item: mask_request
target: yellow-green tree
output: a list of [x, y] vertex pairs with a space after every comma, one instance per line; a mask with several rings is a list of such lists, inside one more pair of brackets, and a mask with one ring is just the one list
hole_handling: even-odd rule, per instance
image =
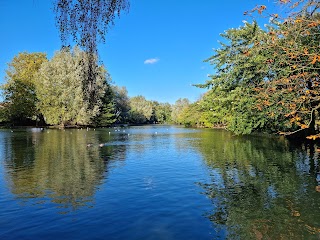
[[40, 81], [36, 76], [37, 72], [43, 63], [47, 62], [47, 58], [45, 53], [31, 53], [23, 52], [15, 56], [12, 61], [8, 64], [8, 68], [6, 71], [6, 77], [5, 75], [6, 83], [2, 87], [3, 92], [4, 96], [4, 108], [1, 109], [6, 117], [6, 120], [11, 122], [15, 124], [24, 124], [29, 123], [33, 120], [40, 120], [41, 117], [38, 110], [36, 105], [38, 100], [36, 94], [35, 89], [35, 85]]
[[56, 19], [57, 26], [60, 32], [61, 39], [64, 46], [68, 45], [69, 36], [70, 38], [87, 53], [87, 61], [85, 61], [86, 66], [83, 70], [83, 74], [86, 75], [85, 80], [82, 84], [84, 88], [84, 97], [90, 111], [95, 111], [96, 103], [99, 99], [99, 83], [95, 81], [100, 72], [96, 67], [96, 56], [98, 52], [97, 47], [99, 40], [105, 41], [105, 36], [109, 29], [114, 23], [115, 17], [120, 15], [121, 12], [129, 8], [129, 0], [100, 0], [96, 1], [88, 0], [53, 0], [54, 11]]
[[88, 101], [85, 96], [86, 88], [86, 68], [87, 66], [86, 61], [92, 57], [78, 48], [71, 50], [69, 48], [65, 48], [60, 51], [58, 51], [50, 61], [43, 64], [37, 75], [39, 81], [36, 85], [36, 90], [39, 100], [38, 105], [40, 110], [44, 117], [47, 124], [64, 126], [67, 125], [87, 125], [92, 123], [94, 118], [99, 115], [102, 105], [102, 99], [106, 90], [106, 71], [103, 66], [99, 66], [96, 58], [95, 70], [96, 74], [94, 80], [97, 88], [94, 105]]
[[179, 124], [183, 123], [183, 117], [182, 113], [189, 107], [190, 103], [190, 101], [186, 98], [179, 98], [172, 107], [171, 118], [174, 123], [179, 123]]
[[131, 109], [129, 113], [130, 121], [133, 123], [145, 123], [149, 121], [152, 115], [153, 110], [152, 103], [152, 102], [147, 100], [142, 96], [141, 95], [134, 97], [130, 98], [130, 107]]

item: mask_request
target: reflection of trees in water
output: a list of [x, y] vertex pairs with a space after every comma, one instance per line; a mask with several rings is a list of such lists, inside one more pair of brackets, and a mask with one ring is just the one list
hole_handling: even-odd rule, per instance
[[[6, 164], [12, 168], [17, 169], [21, 167], [27, 166], [31, 167], [34, 161], [34, 151], [33, 147], [34, 143], [33, 138], [31, 134], [28, 134], [24, 131], [15, 131], [14, 133], [10, 134], [9, 133], [4, 135], [4, 146], [5, 158]], [[16, 144], [11, 144], [13, 142]]]
[[[109, 130], [103, 130], [96, 134], [96, 138], [98, 142], [104, 144], [104, 146], [99, 149], [100, 151], [100, 155], [104, 162], [108, 163], [109, 164], [116, 161], [117, 162], [121, 162], [125, 161], [126, 158], [127, 148], [126, 142], [128, 141], [128, 137], [127, 134], [119, 134], [113, 135], [115, 134], [109, 134]], [[110, 165], [108, 165], [109, 169]]]
[[319, 172], [319, 154], [314, 150], [314, 146], [293, 147], [283, 139], [263, 137], [233, 137], [227, 132], [217, 131], [213, 132], [206, 131], [201, 134], [201, 140], [196, 145], [204, 156], [206, 163], [212, 170], [212, 183], [199, 183], [204, 189], [207, 196], [211, 199], [215, 210], [205, 215], [214, 223], [215, 227], [227, 227], [229, 239], [303, 239], [318, 238], [320, 233], [320, 217], [319, 213], [320, 205], [320, 193], [316, 191], [317, 184], [315, 177]]
[[113, 147], [103, 148], [99, 147], [99, 135], [91, 130], [91, 132], [75, 130], [49, 130], [48, 134], [46, 130], [44, 132], [28, 133], [17, 135], [17, 138], [13, 137], [7, 139], [6, 155], [8, 171], [11, 182], [11, 186], [12, 192], [20, 198], [26, 199], [33, 198], [44, 198], [48, 197], [53, 202], [57, 203], [63, 207], [76, 209], [84, 205], [92, 204], [94, 194], [97, 187], [105, 176], [106, 169], [107, 165], [115, 159], [124, 159], [125, 151]]

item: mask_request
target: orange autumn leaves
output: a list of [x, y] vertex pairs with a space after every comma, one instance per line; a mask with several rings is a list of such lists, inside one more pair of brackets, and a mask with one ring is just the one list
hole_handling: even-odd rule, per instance
[[[320, 16], [319, 11], [320, 3], [312, 0], [306, 1], [278, 1], [282, 4], [288, 4], [292, 9], [298, 6], [306, 12], [296, 13], [290, 15], [280, 23], [279, 20], [271, 22], [268, 31], [265, 35], [264, 42], [254, 46], [260, 48], [260, 52], [270, 56], [265, 63], [270, 67], [271, 77], [266, 78], [255, 90], [257, 94], [257, 100], [256, 109], [260, 111], [264, 111], [270, 118], [276, 118], [284, 124], [284, 130], [279, 131], [280, 134], [287, 135], [295, 134], [300, 131], [306, 131], [307, 138], [312, 140], [320, 138], [320, 134], [307, 134], [310, 133], [317, 133], [316, 126], [317, 122], [320, 117], [318, 111], [320, 108], [320, 53], [319, 48], [320, 36]], [[272, 18], [280, 18], [278, 14], [272, 14]], [[294, 10], [299, 11], [299, 9]]]
[[311, 64], [315, 64], [317, 61], [320, 62], [320, 56], [315, 55], [313, 58], [313, 59], [311, 63]]

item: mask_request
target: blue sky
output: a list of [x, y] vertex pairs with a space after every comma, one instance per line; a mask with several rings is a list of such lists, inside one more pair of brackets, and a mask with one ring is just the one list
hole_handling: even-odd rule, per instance
[[[130, 96], [142, 95], [151, 100], [174, 103], [178, 98], [188, 98], [192, 101], [197, 100], [204, 91], [190, 85], [205, 82], [208, 74], [214, 73], [214, 67], [202, 61], [213, 55], [213, 48], [218, 48], [219, 35], [226, 29], [243, 25], [242, 20], [249, 20], [243, 15], [244, 11], [252, 9], [258, 4], [265, 4], [270, 5], [275, 1], [269, 0], [231, 0], [227, 1], [213, 0], [130, 0], [131, 5], [129, 13], [123, 15], [110, 30], [106, 37], [106, 43], [99, 46], [100, 58], [111, 74], [114, 84], [121, 86], [126, 86]], [[4, 83], [5, 69], [14, 56], [22, 51], [33, 52], [46, 52], [49, 58], [61, 47], [58, 30], [55, 26], [51, 0], [0, 0], [0, 28], [1, 32], [0, 45], [0, 83]]]

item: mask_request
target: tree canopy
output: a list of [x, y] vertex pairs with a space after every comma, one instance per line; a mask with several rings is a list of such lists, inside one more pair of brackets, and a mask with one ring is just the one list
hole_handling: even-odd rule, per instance
[[105, 36], [108, 31], [110, 26], [114, 24], [115, 17], [120, 15], [121, 11], [128, 10], [129, 8], [129, 0], [54, 0], [54, 10], [56, 17], [56, 23], [60, 33], [61, 39], [65, 45], [66, 44], [70, 35], [73, 40], [87, 52], [96, 53], [97, 49], [97, 44], [99, 40], [105, 41]]
[[86, 76], [85, 72], [88, 59], [86, 53], [77, 48], [71, 50], [68, 48], [64, 48], [64, 49], [56, 53], [50, 61], [43, 64], [39, 70], [37, 76], [39, 80], [36, 85], [36, 89], [39, 100], [39, 107], [48, 124], [61, 125], [73, 125], [77, 124], [84, 125], [91, 124], [94, 117], [98, 116], [100, 108], [102, 104], [101, 100], [104, 95], [106, 87], [106, 70], [101, 66], [96, 65], [96, 73], [97, 71], [95, 82], [98, 87], [95, 96], [97, 100], [94, 104], [94, 107], [89, 107], [89, 103], [85, 96], [85, 88], [83, 87], [86, 81]]
[[[206, 83], [196, 85], [210, 90], [198, 101], [183, 111], [179, 121], [185, 125], [211, 127], [216, 126], [223, 126], [237, 134], [248, 134], [254, 131], [264, 131], [278, 133], [290, 136], [300, 136], [314, 139], [320, 137], [318, 133], [320, 100], [319, 85], [320, 54], [319, 50], [320, 34], [320, 5], [319, 1], [309, 0], [299, 1], [278, 1], [292, 11], [288, 13], [284, 17], [277, 13], [266, 14], [267, 7], [263, 5], [258, 6], [244, 14], [248, 14], [269, 17], [269, 23], [263, 27], [259, 27], [259, 21], [255, 20], [251, 23], [245, 21], [243, 26], [226, 30], [222, 35], [223, 39], [220, 43], [220, 48], [216, 49], [214, 55], [205, 60], [214, 66], [215, 72]], [[201, 117], [195, 119], [194, 114]]]
[[31, 53], [23, 52], [16, 55], [13, 59], [8, 65], [5, 78], [7, 82], [1, 86], [3, 91], [5, 108], [2, 109], [4, 118], [3, 120], [13, 122], [11, 123], [26, 124], [31, 123], [31, 121], [38, 120], [41, 118], [38, 109], [36, 105], [38, 101], [35, 91], [35, 85], [39, 82], [35, 75], [43, 63], [48, 61], [45, 53]]
[[[6, 122], [12, 125], [41, 124], [56, 125], [60, 127], [89, 125], [94, 126], [109, 126], [115, 123], [120, 124], [124, 124], [131, 123], [135, 124], [156, 123], [167, 123], [171, 121], [171, 105], [168, 103], [160, 103], [156, 101], [147, 100], [143, 96], [129, 97], [126, 87], [119, 87], [112, 84], [110, 75], [103, 65], [99, 64], [97, 56], [82, 50], [78, 47], [72, 48], [66, 47], [61, 50], [56, 52], [50, 61], [46, 58], [46, 54], [42, 53], [20, 53], [14, 57], [8, 68], [6, 78], [7, 82], [2, 87], [4, 99], [0, 106], [0, 122]], [[93, 81], [95, 84], [93, 89], [88, 89], [88, 84], [87, 71], [89, 66], [88, 62], [94, 60], [90, 66], [94, 67], [95, 77]], [[94, 94], [93, 98], [89, 99], [88, 95], [90, 92]]]

